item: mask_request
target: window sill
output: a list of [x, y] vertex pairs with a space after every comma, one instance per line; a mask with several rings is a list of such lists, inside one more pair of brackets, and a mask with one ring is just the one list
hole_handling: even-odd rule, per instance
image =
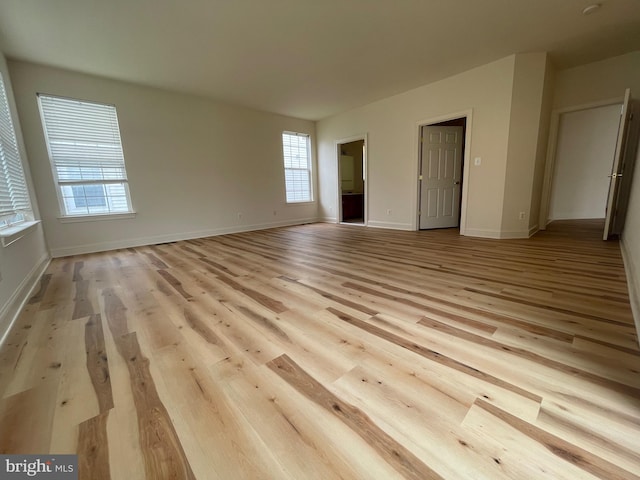
[[0, 239], [3, 247], [7, 247], [26, 235], [41, 221], [37, 220], [35, 221], [27, 221], [16, 225], [1, 229], [0, 232]]
[[135, 218], [136, 214], [135, 212], [126, 212], [128, 213], [114, 214], [102, 214], [92, 215], [72, 216], [68, 216], [58, 217], [58, 220], [62, 223], [67, 223], [88, 222], [108, 220], [115, 220], [128, 219]]
[[310, 200], [312, 201], [304, 201], [286, 202], [287, 207], [288, 206], [294, 206], [307, 205], [311, 205], [316, 203], [315, 200]]

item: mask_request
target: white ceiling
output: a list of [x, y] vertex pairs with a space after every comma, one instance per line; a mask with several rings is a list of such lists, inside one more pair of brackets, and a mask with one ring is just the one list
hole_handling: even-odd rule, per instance
[[0, 47], [6, 56], [147, 85], [196, 94], [255, 108], [315, 120], [395, 94], [515, 53], [547, 50], [557, 68], [566, 68], [640, 49], [640, 0], [599, 0], [602, 6], [596, 14], [582, 15], [583, 8], [596, 0], [0, 0]]

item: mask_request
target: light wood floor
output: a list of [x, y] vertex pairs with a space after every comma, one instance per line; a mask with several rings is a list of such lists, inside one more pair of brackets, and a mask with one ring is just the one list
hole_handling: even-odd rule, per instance
[[224, 236], [54, 260], [0, 352], [0, 453], [79, 453], [81, 479], [368, 479], [636, 479], [640, 477], [640, 357], [618, 243], [600, 241], [600, 222], [555, 223], [530, 240], [497, 241], [460, 237], [456, 231], [402, 232], [342, 225], [316, 224]]

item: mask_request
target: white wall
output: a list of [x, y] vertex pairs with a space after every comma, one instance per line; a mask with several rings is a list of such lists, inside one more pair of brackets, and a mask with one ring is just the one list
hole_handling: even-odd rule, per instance
[[417, 203], [418, 139], [419, 125], [440, 121], [451, 115], [472, 111], [472, 117], [468, 125], [472, 140], [466, 146], [471, 158], [482, 157], [482, 166], [469, 166], [465, 180], [469, 200], [466, 207], [466, 234], [493, 237], [500, 236], [515, 56], [511, 56], [449, 78], [322, 120], [317, 125], [319, 170], [320, 174], [320, 216], [327, 221], [336, 221], [337, 209], [337, 164], [336, 141], [368, 133], [367, 159], [368, 225], [388, 228], [415, 229], [417, 224]]
[[541, 119], [540, 125], [538, 131], [538, 136], [536, 160], [536, 164], [534, 172], [533, 185], [529, 223], [530, 233], [547, 225], [541, 225], [539, 222], [544, 190], [544, 180], [546, 163], [548, 151], [548, 144], [551, 127], [551, 117], [554, 95], [554, 88], [556, 71], [553, 65], [547, 56], [542, 100]]
[[622, 237], [622, 250], [630, 292], [630, 298], [636, 324], [637, 332], [640, 332], [640, 143], [638, 147], [632, 187], [626, 219]]
[[[504, 185], [504, 204], [502, 214], [501, 237], [525, 238], [537, 230], [537, 222], [530, 222], [532, 208], [532, 200], [534, 189], [535, 170], [541, 157], [544, 158], [546, 143], [539, 141], [539, 133], [541, 126], [548, 122], [548, 117], [543, 119], [543, 99], [547, 61], [547, 53], [516, 54], [513, 84], [512, 103], [510, 117], [506, 174]], [[520, 213], [524, 213], [524, 218], [520, 218]]]
[[[52, 254], [57, 256], [175, 240], [317, 220], [317, 204], [287, 205], [285, 201], [281, 138], [282, 131], [287, 130], [310, 134], [315, 144], [314, 123], [224, 104], [198, 97], [170, 92], [12, 60], [9, 65], [35, 185], [41, 201], [41, 213]], [[62, 224], [58, 218], [60, 214], [36, 100], [37, 92], [115, 104], [117, 109], [133, 207], [137, 213], [136, 218]]]
[[578, 106], [615, 98], [623, 99], [625, 89], [630, 87], [635, 93], [635, 98], [640, 98], [640, 51], [635, 51], [627, 54], [573, 68], [560, 71], [556, 74], [553, 108], [558, 109]]
[[620, 116], [620, 104], [569, 112], [561, 115], [560, 119], [549, 215], [550, 220], [569, 219], [604, 218], [611, 170], [617, 135]]
[[[5, 248], [0, 243], [0, 345], [1, 345], [22, 305], [27, 299], [31, 290], [37, 285], [40, 276], [48, 264], [49, 257], [45, 243], [42, 227], [40, 224], [30, 230], [26, 235]], [[36, 195], [31, 187], [30, 175], [19, 121], [16, 111], [11, 81], [4, 56], [0, 51], [0, 67], [6, 91], [13, 124], [15, 129], [19, 151], [22, 159], [36, 219], [38, 214]]]

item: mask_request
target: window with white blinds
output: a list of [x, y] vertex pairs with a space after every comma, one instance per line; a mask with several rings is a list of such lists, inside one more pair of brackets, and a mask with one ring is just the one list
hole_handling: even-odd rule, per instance
[[311, 160], [309, 136], [305, 134], [289, 132], [283, 132], [282, 136], [286, 193], [286, 203], [307, 202], [312, 201], [311, 174]]
[[2, 76], [0, 73], [0, 228], [26, 220], [25, 215], [31, 215], [31, 207], [30, 200], [16, 138], [14, 127], [9, 109], [7, 96]]
[[63, 216], [73, 216], [132, 213], [128, 184], [116, 110], [115, 106], [66, 98], [57, 97], [40, 94], [39, 99], [41, 115]]

